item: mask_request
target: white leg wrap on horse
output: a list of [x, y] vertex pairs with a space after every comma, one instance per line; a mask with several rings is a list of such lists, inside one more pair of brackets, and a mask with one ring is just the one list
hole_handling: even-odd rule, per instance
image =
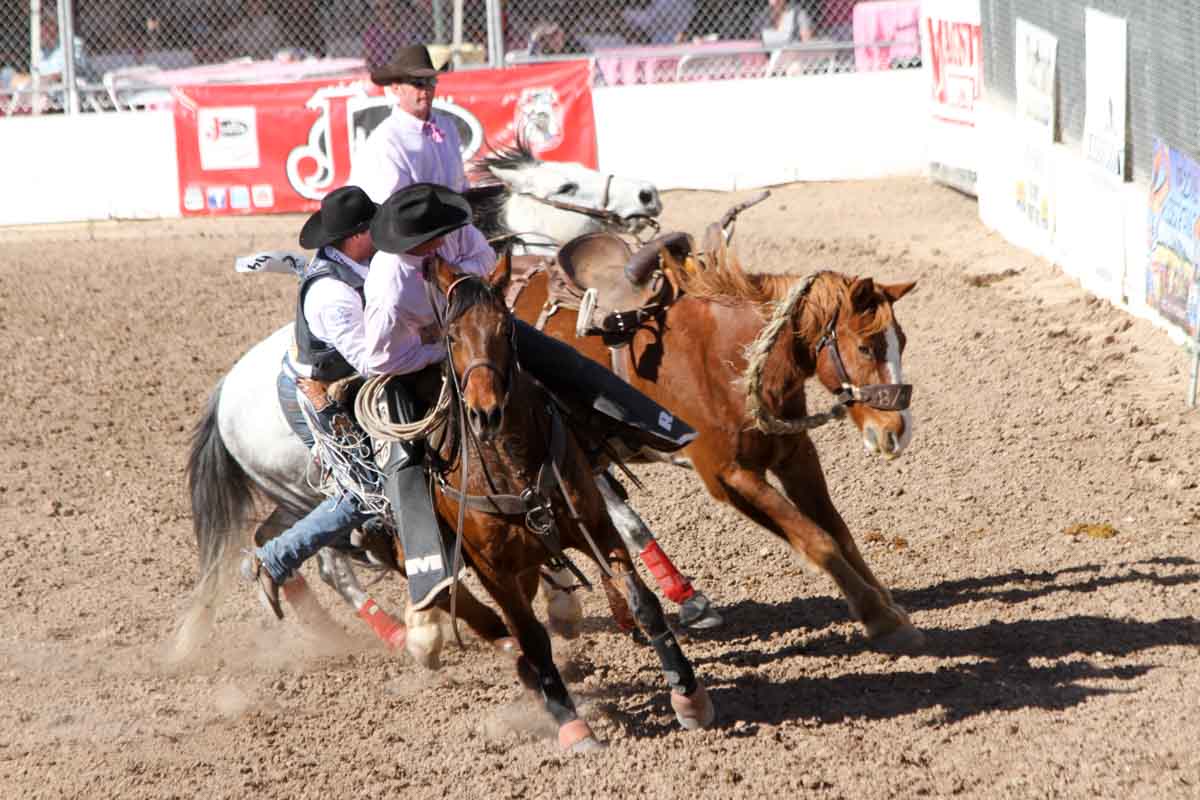
[[433, 608], [418, 612], [407, 607], [405, 614], [405, 625], [407, 629], [405, 646], [410, 655], [424, 668], [434, 670], [440, 668], [440, 652], [444, 643], [441, 622], [443, 615], [440, 609]]

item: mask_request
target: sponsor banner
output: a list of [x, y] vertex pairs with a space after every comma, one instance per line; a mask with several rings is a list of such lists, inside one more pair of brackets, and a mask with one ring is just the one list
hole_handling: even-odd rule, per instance
[[1053, 185], [1053, 146], [1056, 122], [1056, 62], [1057, 38], [1022, 19], [1016, 19], [1015, 59], [1016, 97], [1018, 127], [1022, 141], [1018, 173], [1014, 188], [1015, 205], [1019, 214], [1048, 242], [1053, 238], [1055, 227], [1055, 199]]
[[976, 107], [983, 91], [982, 33], [978, 0], [924, 0], [921, 5], [921, 31], [923, 52], [928, 54], [930, 85], [930, 116], [929, 145], [931, 178], [971, 194], [976, 193], [977, 161]]
[[[190, 86], [173, 89], [181, 210], [185, 216], [310, 211], [318, 208], [321, 197], [347, 181], [354, 156], [374, 127], [390, 113], [392, 106], [366, 75], [274, 84]], [[519, 135], [539, 158], [597, 166], [597, 150], [588, 61], [571, 61], [494, 70], [451, 72], [440, 76], [435, 108], [455, 119], [466, 160], [483, 156], [490, 147], [512, 146]]]
[[1191, 336], [1197, 336], [1200, 302], [1200, 276], [1196, 267], [1200, 261], [1197, 242], [1200, 237], [1200, 165], [1187, 156], [1156, 137], [1154, 143], [1150, 196], [1150, 253], [1146, 281], [1147, 303], [1166, 319], [1182, 328]]
[[1016, 19], [1015, 66], [1017, 116], [1029, 129], [1032, 134], [1047, 142], [1054, 142], [1056, 115], [1056, 60], [1057, 38], [1048, 32], [1022, 19]]
[[1085, 156], [1119, 181], [1124, 181], [1126, 172], [1127, 44], [1127, 27], [1125, 19], [1109, 15], [1088, 7], [1085, 11], [1085, 62], [1086, 96], [1083, 147]]

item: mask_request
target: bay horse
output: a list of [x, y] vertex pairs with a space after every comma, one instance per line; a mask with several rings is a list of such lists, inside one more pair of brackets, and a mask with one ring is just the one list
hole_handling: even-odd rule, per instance
[[[545, 320], [544, 331], [617, 372], [634, 387], [687, 420], [700, 435], [681, 452], [715, 499], [730, 505], [789, 545], [834, 580], [875, 647], [912, 652], [923, 645], [924, 638], [865, 562], [848, 527], [832, 502], [816, 449], [803, 424], [809, 405], [805, 382], [814, 375], [825, 388], [842, 399], [868, 453], [896, 459], [912, 439], [913, 423], [907, 401], [872, 407], [864, 389], [902, 385], [901, 357], [907, 341], [892, 305], [913, 289], [916, 283], [878, 284], [868, 277], [852, 277], [829, 271], [809, 276], [748, 274], [724, 248], [706, 269], [664, 258], [664, 280], [670, 281], [672, 296], [639, 324], [625, 346], [611, 351], [599, 336], [577, 337], [577, 312], [561, 306]], [[514, 315], [529, 322], [543, 317], [548, 303], [547, 273], [537, 271], [513, 304]], [[779, 481], [780, 491], [768, 481], [768, 473]]]
[[[577, 550], [600, 566], [614, 617], [634, 623], [654, 647], [670, 689], [671, 705], [680, 724], [689, 730], [709, 726], [715, 718], [712, 703], [666, 622], [657, 597], [643, 584], [607, 511], [588, 458], [544, 389], [518, 367], [513, 321], [502, 293], [510, 275], [511, 258], [504, 256], [487, 280], [457, 272], [438, 258], [433, 276], [446, 299], [444, 340], [448, 353], [443, 369], [462, 406], [450, 403], [451, 415], [443, 434], [428, 443], [440, 468], [434, 505], [446, 535], [460, 534], [462, 563], [473, 568], [486, 591], [501, 609], [503, 620], [462, 586], [436, 600], [436, 613], [457, 612], [476, 634], [502, 651], [520, 650], [515, 667], [523, 685], [538, 696], [559, 727], [558, 742], [564, 750], [581, 751], [600, 746], [589, 727], [578, 715], [552, 658], [549, 635], [536, 618], [530, 604], [539, 584], [539, 568], [560, 550]], [[219, 571], [255, 491], [263, 485], [246, 473], [223, 445], [211, 406], [197, 430], [189, 472], [221, 476], [221, 480], [193, 482], [193, 497], [205, 516], [196, 526], [201, 559], [195, 615], [210, 616], [219, 591]], [[389, 564], [402, 575], [405, 559], [398, 537], [391, 536]], [[311, 597], [296, 607], [301, 616], [313, 610]], [[255, 537], [275, 532], [269, 517]], [[282, 503], [271, 516], [285, 514]]]

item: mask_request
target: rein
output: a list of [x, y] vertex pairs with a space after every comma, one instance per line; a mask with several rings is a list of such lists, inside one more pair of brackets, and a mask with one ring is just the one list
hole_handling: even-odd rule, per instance
[[792, 419], [778, 418], [765, 408], [761, 400], [762, 374], [769, 354], [821, 273], [817, 272], [808, 276], [789, 293], [787, 299], [777, 304], [773, 316], [747, 350], [748, 364], [743, 376], [747, 389], [746, 411], [753, 428], [767, 434], [786, 435], [808, 431], [845, 417], [849, 407], [855, 403], [862, 403], [877, 410], [894, 411], [907, 409], [911, 400], [912, 384], [873, 384], [858, 386], [852, 382], [846, 370], [837, 345], [836, 326], [840, 309], [834, 312], [814, 350], [814, 362], [824, 348], [829, 347], [835, 370], [841, 387], [835, 395], [836, 401], [827, 411]]
[[[434, 296], [431, 282], [427, 277], [426, 288], [437, 321], [442, 330], [449, 384], [453, 387], [453, 405], [459, 421], [460, 483], [458, 490], [451, 486], [442, 469], [432, 470], [435, 482], [441, 492], [458, 504], [451, 591], [451, 623], [456, 642], [463, 646], [457, 627], [456, 600], [462, 561], [463, 533], [467, 508], [483, 513], [502, 516], [523, 516], [525, 526], [549, 552], [551, 567], [568, 569], [584, 588], [592, 589], [590, 581], [564, 553], [559, 540], [550, 494], [557, 489], [565, 502], [572, 521], [576, 523], [595, 555], [602, 570], [610, 579], [613, 575], [566, 489], [562, 475], [562, 467], [567, 449], [567, 436], [561, 415], [551, 400], [546, 406], [550, 427], [546, 458], [540, 466], [533, 484], [519, 494], [504, 494], [496, 491], [482, 459], [482, 445], [467, 422], [466, 404], [463, 390], [473, 369], [488, 368], [505, 379], [505, 406], [519, 370], [515, 326], [511, 319], [511, 310], [504, 308], [510, 323], [510, 363], [503, 371], [489, 359], [475, 359], [458, 376], [453, 363], [449, 323], [439, 311]], [[481, 456], [480, 462], [492, 492], [488, 494], [474, 495], [468, 493], [469, 455], [472, 442]], [[452, 283], [444, 294], [448, 310], [454, 289], [464, 281], [475, 276], [462, 276]]]

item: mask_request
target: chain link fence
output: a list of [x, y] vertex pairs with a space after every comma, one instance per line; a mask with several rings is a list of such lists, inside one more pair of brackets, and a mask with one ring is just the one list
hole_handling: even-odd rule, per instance
[[[73, 103], [86, 112], [144, 107], [186, 69], [190, 79], [232, 82], [264, 80], [263, 62], [312, 65], [312, 74], [330, 74], [386, 61], [398, 47], [415, 43], [437, 44], [434, 57], [453, 58], [458, 68], [587, 57], [594, 60], [596, 85], [621, 85], [698, 79], [749, 78], [917, 66], [920, 61], [918, 31], [919, 0], [560, 0], [80, 0], [72, 3], [0, 0], [0, 114], [58, 112]], [[64, 92], [64, 27], [74, 28], [74, 93]]]
[[1193, 0], [1156, 0], [1153, 4], [1134, 0], [1057, 0], [1052, 5], [1039, 0], [983, 0], [981, 9], [985, 78], [989, 94], [1015, 104], [1015, 21], [1022, 18], [1057, 37], [1058, 136], [1064, 143], [1079, 144], [1083, 137], [1086, 95], [1085, 76], [1085, 9], [1090, 7], [1127, 20], [1128, 74], [1129, 162], [1134, 180], [1149, 182], [1152, 171], [1153, 137], [1157, 134], [1181, 149], [1200, 155], [1200, 70], [1195, 55], [1200, 49], [1200, 6]]

